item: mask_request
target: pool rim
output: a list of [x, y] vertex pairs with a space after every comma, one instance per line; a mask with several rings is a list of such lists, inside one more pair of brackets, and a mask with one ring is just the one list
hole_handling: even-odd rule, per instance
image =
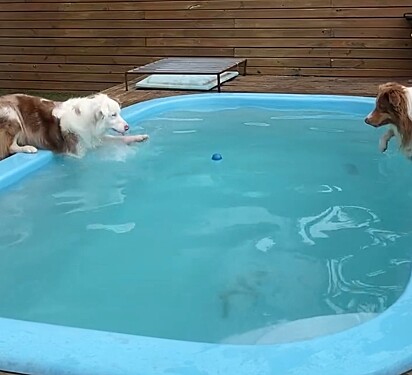
[[[90, 375], [96, 374], [146, 375], [179, 374], [186, 375], [203, 374], [248, 375], [254, 374], [263, 375], [294, 374], [319, 375], [342, 374], [361, 375], [400, 374], [412, 368], [412, 283], [411, 279], [400, 298], [384, 312], [371, 320], [344, 331], [303, 341], [281, 344], [259, 346], [247, 345], [228, 345], [181, 341], [131, 335], [0, 318], [0, 370], [23, 373]], [[348, 96], [292, 94], [260, 94], [214, 93], [176, 96], [147, 101], [123, 109], [124, 117], [153, 115], [170, 109], [187, 101], [197, 102], [207, 100], [213, 102], [229, 99], [252, 98], [266, 101], [296, 99], [318, 103], [356, 103], [372, 109], [374, 98]], [[9, 185], [51, 161], [53, 157], [50, 152], [43, 151], [35, 155], [14, 155], [0, 163], [0, 189]], [[3, 173], [7, 173], [8, 178], [3, 178]]]

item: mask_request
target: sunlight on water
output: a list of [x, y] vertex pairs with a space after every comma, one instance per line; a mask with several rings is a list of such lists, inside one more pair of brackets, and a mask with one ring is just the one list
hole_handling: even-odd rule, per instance
[[[217, 111], [170, 112], [139, 124], [138, 130], [150, 134], [150, 142], [136, 146], [104, 147], [80, 160], [60, 157], [40, 171], [0, 194], [0, 263], [0, 316], [80, 327], [194, 341], [264, 344], [294, 340], [344, 329], [374, 317], [396, 301], [409, 281], [412, 222], [412, 165], [397, 153], [395, 144], [384, 156], [377, 149], [379, 132], [364, 125], [361, 119], [347, 113], [279, 111], [251, 108]], [[210, 160], [213, 153], [221, 153], [223, 161]]]

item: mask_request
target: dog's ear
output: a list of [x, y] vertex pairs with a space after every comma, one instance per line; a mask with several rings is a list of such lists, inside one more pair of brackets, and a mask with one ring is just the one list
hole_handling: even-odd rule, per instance
[[395, 83], [389, 82], [379, 86], [379, 91], [378, 100], [383, 107], [389, 106], [396, 110], [401, 106], [403, 102], [403, 98], [404, 94], [402, 86]]
[[397, 108], [401, 105], [402, 101], [402, 97], [403, 93], [400, 93], [399, 90], [393, 89], [392, 89], [387, 93], [389, 102], [390, 103], [396, 108]]
[[81, 111], [79, 106], [77, 105], [76, 104], [73, 108], [74, 111], [76, 115], [79, 115], [77, 116], [81, 115]]
[[104, 119], [104, 114], [101, 109], [97, 109], [94, 113], [95, 122], [97, 122]]
[[399, 84], [391, 82], [387, 83], [379, 86], [379, 98], [380, 100], [389, 104], [395, 109], [402, 105], [404, 92], [403, 93], [403, 88]]
[[94, 112], [95, 121], [97, 122], [103, 120], [104, 118], [109, 116], [109, 109], [107, 106], [103, 105], [101, 106], [97, 106]]

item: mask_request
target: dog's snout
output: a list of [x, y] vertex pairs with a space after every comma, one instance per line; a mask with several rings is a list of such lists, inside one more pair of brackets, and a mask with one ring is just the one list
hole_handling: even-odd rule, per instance
[[364, 120], [365, 123], [370, 125], [370, 121], [369, 117], [366, 117]]
[[127, 131], [129, 130], [129, 125], [127, 124], [124, 125], [124, 130]]

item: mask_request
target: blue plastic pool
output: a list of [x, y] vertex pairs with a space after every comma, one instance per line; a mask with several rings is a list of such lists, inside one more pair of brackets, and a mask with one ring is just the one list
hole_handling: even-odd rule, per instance
[[128, 107], [122, 112], [135, 131], [149, 133], [151, 141], [135, 147], [103, 147], [80, 160], [53, 156], [46, 151], [35, 155], [16, 155], [0, 163], [0, 211], [0, 261], [3, 267], [0, 276], [0, 369], [25, 373], [60, 374], [277, 374], [396, 374], [412, 368], [412, 308], [410, 278], [411, 209], [412, 179], [409, 162], [398, 153], [394, 144], [384, 156], [377, 151], [379, 132], [363, 124], [363, 119], [373, 106], [373, 99], [354, 97], [244, 94], [203, 94], [155, 100]]

